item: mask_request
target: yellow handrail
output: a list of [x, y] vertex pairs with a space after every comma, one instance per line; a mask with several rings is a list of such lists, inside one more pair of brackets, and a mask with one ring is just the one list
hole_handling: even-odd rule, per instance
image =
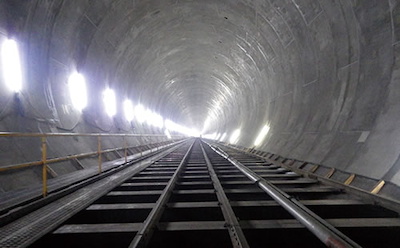
[[[0, 132], [0, 137], [55, 137], [53, 136], [62, 137], [71, 136], [92, 137], [99, 137], [97, 136], [106, 137], [166, 137], [166, 135], [164, 134], [134, 134], [112, 133], [109, 134], [105, 133], [28, 133], [8, 132]], [[181, 135], [174, 135], [171, 137], [184, 137]]]
[[[91, 152], [78, 154], [74, 155], [70, 155], [63, 157], [48, 159], [46, 161], [47, 164], [55, 163], [64, 161], [69, 160], [76, 159], [93, 156], [99, 154], [97, 150], [96, 152]], [[30, 162], [12, 165], [11, 165], [0, 167], [0, 172], [2, 172], [17, 169], [26, 168], [24, 167], [38, 166], [43, 164], [43, 161], [33, 161], [35, 162]], [[119, 147], [119, 148], [108, 149], [106, 150], [101, 151], [101, 153], [105, 153], [122, 150], [126, 148]], [[133, 147], [128, 147], [131, 148]]]
[[[43, 197], [46, 197], [48, 192], [47, 185], [47, 164], [86, 157], [97, 155], [98, 157], [98, 161], [99, 173], [102, 173], [102, 154], [115, 151], [124, 150], [125, 163], [127, 160], [127, 151], [128, 149], [126, 137], [167, 137], [163, 134], [127, 134], [115, 133], [111, 134], [99, 133], [29, 133], [7, 132], [0, 132], [0, 137], [41, 137], [41, 148], [42, 152], [41, 161], [37, 161], [17, 164], [0, 167], [0, 172], [23, 168], [33, 166], [37, 166], [42, 165], [42, 169]], [[55, 158], [47, 159], [47, 137], [97, 137], [97, 152], [92, 152], [84, 153]], [[103, 150], [101, 144], [102, 137], [123, 137], [123, 146], [121, 147]], [[182, 138], [184, 136], [176, 135], [172, 137]]]
[[41, 137], [42, 149], [42, 161], [41, 161], [43, 165], [42, 171], [43, 187], [42, 191], [43, 193], [43, 197], [47, 196], [47, 138], [43, 136]]
[[98, 163], [99, 173], [102, 173], [102, 155], [101, 140], [101, 136], [97, 136], [98, 148], [98, 152], [97, 150], [98, 156]]

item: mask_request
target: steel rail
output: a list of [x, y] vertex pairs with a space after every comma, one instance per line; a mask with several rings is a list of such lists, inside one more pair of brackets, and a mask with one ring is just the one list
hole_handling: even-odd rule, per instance
[[215, 189], [216, 194], [219, 201], [220, 205], [224, 218], [226, 222], [230, 237], [234, 248], [246, 248], [250, 247], [241, 228], [236, 216], [232, 208], [221, 184], [210, 160], [209, 159], [207, 154], [204, 148], [202, 143], [200, 143], [200, 146], [209, 171], [210, 176]]
[[101, 174], [94, 175], [91, 174], [86, 177], [81, 179], [51, 190], [49, 196], [45, 198], [40, 197], [37, 195], [25, 196], [22, 201], [18, 201], [14, 204], [8, 204], [0, 205], [0, 215], [2, 215], [0, 222], [0, 227], [6, 224], [54, 201], [72, 192], [104, 178], [123, 170], [132, 165], [140, 162], [153, 156], [159, 158], [158, 154], [164, 154], [169, 149], [177, 149], [184, 144], [181, 140], [174, 143], [155, 148], [145, 151], [142, 155], [132, 156], [132, 160], [131, 160], [123, 166], [118, 166], [109, 168]]
[[[228, 146], [228, 147], [237, 151], [244, 152], [249, 155], [254, 156], [265, 161], [273, 164], [285, 168], [302, 175], [307, 177], [316, 179], [328, 185], [339, 188], [344, 191], [361, 197], [365, 200], [372, 204], [376, 204], [400, 213], [400, 200], [377, 193], [375, 194], [370, 191], [351, 185], [347, 185], [342, 182], [338, 181], [332, 179], [330, 174], [336, 169], [332, 167], [328, 174], [324, 176], [300, 169], [293, 167], [287, 165], [281, 162], [277, 161], [271, 159], [254, 153], [250, 153], [236, 147], [232, 146]], [[329, 167], [325, 167], [326, 169], [331, 168]]]
[[194, 141], [193, 141], [174, 173], [157, 201], [155, 206], [151, 211], [132, 241], [129, 246], [129, 248], [144, 247], [148, 244], [157, 224], [159, 221], [163, 213], [167, 203], [173, 191], [173, 187], [174, 187], [182, 170], [186, 163], [194, 145]]
[[265, 192], [285, 209], [328, 247], [338, 248], [353, 247], [361, 247], [337, 229], [314, 213], [305, 206], [272, 184], [267, 181], [235, 159], [231, 157], [219, 147], [217, 148], [208, 143], [207, 143], [214, 151], [226, 159], [242, 172], [246, 176], [255, 183]]
[[175, 151], [184, 144], [180, 142], [171, 147], [167, 146], [163, 152], [152, 155], [143, 161], [139, 159], [137, 166], [130, 166], [120, 167], [118, 170], [112, 171], [108, 175], [102, 174], [98, 175], [100, 180], [94, 179], [90, 179], [90, 184], [84, 184], [83, 187], [75, 188], [72, 193], [69, 189], [67, 194], [62, 194], [60, 198], [55, 199], [56, 201], [49, 203], [45, 197], [46, 204], [43, 208], [35, 209], [35, 211], [31, 212], [0, 228], [0, 247], [27, 247], [46, 234], [50, 232], [77, 213], [85, 208], [107, 193], [112, 189], [116, 187], [153, 164], [153, 160], [158, 160]]

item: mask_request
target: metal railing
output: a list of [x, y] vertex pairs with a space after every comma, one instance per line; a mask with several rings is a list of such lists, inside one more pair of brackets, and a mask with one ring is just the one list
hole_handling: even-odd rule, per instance
[[[47, 182], [47, 174], [49, 169], [48, 164], [66, 161], [76, 159], [94, 156], [98, 155], [98, 172], [99, 174], [103, 172], [102, 164], [103, 164], [102, 154], [124, 150], [125, 163], [128, 162], [128, 149], [132, 148], [134, 147], [128, 147], [127, 137], [166, 137], [166, 135], [160, 134], [116, 134], [94, 133], [28, 133], [6, 132], [0, 132], [0, 137], [18, 138], [25, 137], [36, 137], [41, 139], [41, 160], [4, 166], [0, 167], [0, 173], [13, 170], [35, 166], [42, 166], [42, 191], [43, 197], [46, 197], [48, 193]], [[92, 137], [97, 138], [97, 151], [64, 156], [63, 157], [49, 158], [48, 157], [47, 147], [48, 149], [47, 141], [49, 137]], [[123, 137], [123, 146], [115, 148], [102, 150], [102, 137]], [[182, 136], [173, 136], [173, 138], [182, 138]]]

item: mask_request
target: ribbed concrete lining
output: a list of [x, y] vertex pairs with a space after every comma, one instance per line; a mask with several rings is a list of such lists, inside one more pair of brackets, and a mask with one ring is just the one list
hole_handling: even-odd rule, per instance
[[[122, 97], [128, 96], [136, 103], [140, 102], [166, 117], [201, 130], [206, 119], [213, 111], [217, 117], [210, 131], [231, 134], [237, 127], [242, 129], [240, 145], [251, 146], [264, 124], [268, 123], [271, 127], [270, 133], [260, 148], [280, 155], [317, 163], [376, 178], [388, 180], [400, 184], [399, 162], [400, 132], [400, 93], [398, 56], [399, 48], [399, 5], [393, 0], [334, 1], [328, 0], [259, 0], [255, 1], [209, 0], [196, 1], [170, 0], [115, 1], [107, 0], [81, 1], [21, 1], [17, 4], [0, 3], [0, 26], [4, 30], [0, 35], [2, 40], [7, 33], [17, 36], [22, 41], [29, 80], [32, 104], [47, 118], [56, 119], [61, 127], [72, 128], [80, 116], [72, 110], [66, 111], [64, 105], [69, 103], [69, 97], [65, 90], [66, 78], [76, 68], [88, 78], [91, 89], [91, 105], [84, 114], [86, 122], [106, 130], [129, 129], [129, 125], [120, 117], [110, 120], [104, 116], [102, 106], [94, 104], [105, 86], [110, 85]], [[0, 103], [6, 103], [6, 94], [2, 90]], [[136, 122], [135, 126], [139, 132], [145, 129]], [[4, 129], [14, 129], [8, 124], [1, 124]]]

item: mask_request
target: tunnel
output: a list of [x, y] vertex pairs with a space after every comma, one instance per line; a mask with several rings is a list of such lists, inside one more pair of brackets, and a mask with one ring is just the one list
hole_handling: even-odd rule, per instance
[[[153, 144], [166, 144], [194, 136], [279, 160], [283, 163], [298, 163], [298, 168], [323, 174], [334, 172], [338, 181], [353, 183], [357, 187], [370, 191], [385, 184], [387, 197], [398, 201], [400, 196], [400, 67], [399, 63], [400, 25], [400, 3], [395, 0], [356, 0], [352, 1], [338, 0], [113, 0], [52, 1], [0, 0], [0, 44], [13, 40], [18, 47], [21, 75], [21, 90], [11, 90], [5, 77], [0, 76], [0, 131], [4, 134], [54, 133], [85, 133], [149, 135], [129, 138], [130, 145], [137, 147]], [[39, 138], [9, 137], [0, 137], [0, 160], [3, 166], [38, 160], [42, 149]], [[55, 157], [97, 150], [97, 140], [83, 137], [49, 137], [47, 141], [48, 157]], [[42, 182], [41, 168], [30, 167], [0, 174], [0, 194], [31, 187]], [[86, 83], [86, 104], [80, 109], [74, 104], [69, 87], [71, 75], [79, 75]], [[82, 168], [96, 168], [96, 157], [82, 165], [77, 162], [62, 162], [62, 166], [52, 166], [52, 177], [66, 176]], [[110, 114], [107, 109], [111, 103], [104, 103], [106, 89], [111, 89], [115, 95], [114, 113]], [[129, 119], [124, 112], [125, 102], [128, 98], [139, 117]], [[3, 58], [0, 63], [0, 75], [5, 75], [10, 58]], [[110, 148], [120, 141], [114, 138], [103, 137], [104, 146]], [[155, 124], [145, 120], [146, 116], [153, 116], [153, 120], [162, 124]]]

